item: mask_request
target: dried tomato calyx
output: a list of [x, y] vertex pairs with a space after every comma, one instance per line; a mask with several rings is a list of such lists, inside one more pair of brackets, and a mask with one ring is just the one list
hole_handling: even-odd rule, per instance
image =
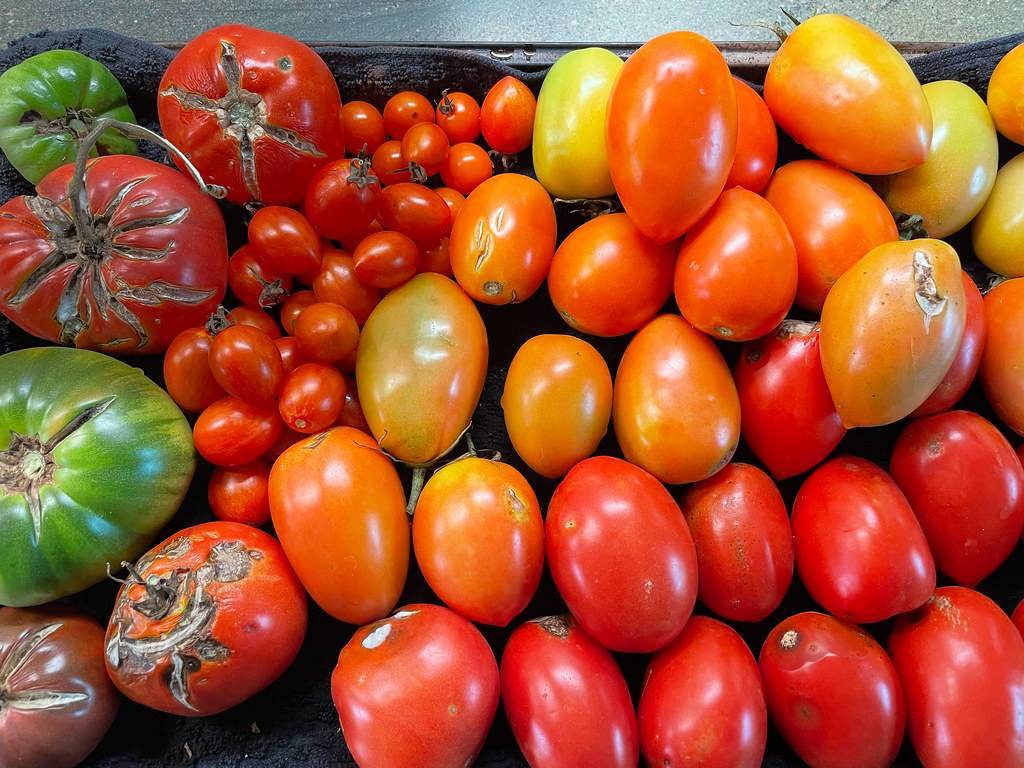
[[0, 659], [0, 716], [7, 710], [24, 711], [37, 711], [55, 709], [88, 700], [88, 694], [84, 692], [65, 692], [35, 688], [18, 691], [12, 689], [11, 682], [49, 636], [64, 626], [58, 621], [25, 633], [20, 636], [4, 658]]

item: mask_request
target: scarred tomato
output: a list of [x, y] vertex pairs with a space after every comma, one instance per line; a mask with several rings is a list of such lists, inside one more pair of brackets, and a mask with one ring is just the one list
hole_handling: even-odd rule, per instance
[[367, 236], [356, 247], [353, 253], [353, 270], [359, 282], [373, 289], [386, 290], [397, 287], [405, 283], [416, 274], [420, 257], [418, 245], [412, 239], [400, 232], [382, 231]]
[[350, 311], [360, 326], [364, 324], [370, 313], [382, 297], [379, 289], [361, 283], [355, 273], [353, 258], [346, 252], [331, 248], [324, 251], [321, 267], [312, 284], [313, 293], [316, 301], [329, 302], [341, 305]]
[[315, 268], [320, 264], [322, 246], [320, 237], [307, 218], [301, 212], [282, 206], [264, 206], [254, 214], [248, 225], [248, 238], [257, 258], [273, 269], [288, 274], [299, 274]]
[[388, 138], [382, 115], [376, 107], [366, 101], [352, 101], [344, 104], [341, 109], [341, 117], [346, 149], [349, 154], [355, 155], [363, 151], [371, 154]]
[[483, 138], [492, 149], [504, 154], [515, 154], [527, 148], [531, 143], [537, 102], [535, 96], [523, 82], [512, 76], [505, 76], [491, 87], [482, 103], [480, 121]]
[[268, 308], [276, 305], [286, 298], [292, 289], [293, 279], [291, 275], [271, 268], [260, 260], [254, 247], [246, 243], [231, 255], [228, 264], [228, 285], [233, 295], [246, 305], [258, 308]]
[[383, 110], [383, 120], [388, 133], [394, 140], [401, 140], [409, 129], [417, 123], [434, 122], [434, 108], [426, 97], [414, 91], [401, 91], [389, 98]]
[[734, 78], [737, 112], [737, 124], [735, 157], [725, 185], [725, 189], [739, 186], [759, 194], [767, 184], [774, 170], [777, 157], [778, 141], [776, 126], [764, 101], [747, 83], [738, 78]]
[[229, 394], [256, 405], [272, 403], [280, 388], [284, 375], [280, 354], [276, 345], [263, 331], [248, 325], [234, 324], [218, 333], [213, 340], [209, 356], [209, 364], [215, 380]]
[[465, 92], [452, 92], [445, 90], [436, 108], [435, 118], [437, 125], [441, 127], [452, 145], [464, 142], [474, 142], [480, 134], [481, 109], [475, 98]]
[[368, 160], [358, 157], [334, 161], [322, 167], [312, 179], [307, 189], [303, 208], [308, 221], [320, 236], [336, 240], [340, 240], [363, 233], [378, 214], [381, 186]]
[[979, 375], [989, 402], [1001, 420], [1020, 435], [1024, 435], [1024, 346], [1021, 342], [1024, 337], [1024, 277], [1003, 282], [987, 293], [984, 299], [987, 334]]
[[186, 413], [197, 413], [227, 394], [214, 378], [209, 363], [209, 355], [214, 335], [204, 326], [183, 330], [168, 347], [163, 363], [164, 386], [177, 405]]
[[234, 467], [216, 467], [211, 475], [208, 487], [208, 501], [215, 518], [222, 521], [262, 526], [270, 521], [268, 487], [269, 467], [265, 462], [260, 460]]
[[311, 362], [299, 366], [284, 379], [278, 402], [278, 410], [286, 426], [302, 434], [312, 434], [323, 431], [334, 424], [340, 415], [343, 406], [346, 386], [343, 375], [335, 368], [321, 363]]
[[417, 242], [433, 242], [443, 236], [447, 235], [451, 227], [451, 217], [446, 203], [434, 191], [419, 184], [403, 182], [386, 187], [380, 195], [379, 218], [385, 229], [394, 232], [399, 232]]
[[443, 181], [448, 187], [453, 188], [462, 194], [468, 195], [477, 187], [493, 175], [493, 165], [491, 159], [486, 150], [474, 143], [466, 142], [453, 145], [440, 172]]
[[267, 452], [279, 437], [283, 426], [275, 407], [252, 405], [231, 395], [216, 401], [205, 409], [199, 416], [194, 426], [193, 436], [196, 449], [203, 458], [217, 466], [235, 466], [252, 462]]

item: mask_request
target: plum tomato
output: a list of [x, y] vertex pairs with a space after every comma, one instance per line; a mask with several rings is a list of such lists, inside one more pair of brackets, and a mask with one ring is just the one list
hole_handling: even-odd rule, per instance
[[336, 160], [322, 167], [311, 180], [305, 196], [304, 211], [311, 225], [320, 236], [334, 240], [341, 240], [362, 233], [377, 216], [381, 191], [381, 184], [371, 167], [370, 161], [362, 157]]
[[357, 245], [353, 254], [353, 270], [359, 282], [371, 288], [385, 290], [397, 287], [405, 283], [416, 274], [420, 257], [419, 249], [414, 240], [399, 232], [383, 231], [368, 236]]
[[364, 101], [351, 101], [344, 104], [341, 109], [341, 117], [347, 153], [355, 156], [364, 151], [371, 154], [387, 139], [387, 133], [381, 112], [373, 105]]
[[283, 426], [275, 406], [252, 405], [234, 396], [227, 396], [208, 406], [199, 416], [194, 426], [193, 433], [195, 448], [203, 458], [216, 466], [236, 466], [252, 462], [267, 452], [280, 436]]
[[450, 144], [446, 132], [434, 123], [418, 123], [407, 130], [401, 141], [402, 159], [411, 165], [413, 177], [423, 181], [441, 171], [448, 159]]
[[400, 233], [417, 242], [433, 242], [449, 233], [451, 226], [451, 217], [446, 202], [432, 190], [419, 184], [403, 182], [386, 187], [380, 195], [379, 218], [385, 230]]
[[281, 337], [281, 329], [271, 316], [264, 311], [243, 305], [235, 308], [227, 313], [228, 322], [232, 324], [250, 326], [259, 330], [273, 340]]
[[295, 431], [305, 434], [318, 433], [332, 426], [338, 418], [343, 407], [346, 386], [343, 375], [336, 369], [323, 363], [311, 362], [299, 366], [284, 379], [278, 402], [279, 413], [286, 426]]
[[1024, 217], [1020, 213], [1020, 201], [1024, 195], [1024, 154], [1018, 154], [999, 169], [993, 189], [980, 213], [974, 219], [971, 230], [971, 239], [975, 254], [980, 261], [993, 272], [1006, 277], [1024, 277]]
[[381, 291], [360, 281], [356, 275], [353, 258], [346, 252], [332, 248], [324, 250], [321, 267], [312, 284], [313, 293], [316, 301], [331, 302], [343, 306], [351, 312], [360, 326], [364, 324], [381, 297]]
[[314, 361], [335, 364], [341, 362], [357, 347], [359, 339], [359, 328], [352, 313], [343, 306], [329, 302], [317, 302], [303, 309], [299, 314], [294, 324], [294, 334], [303, 353]]
[[282, 304], [280, 315], [280, 323], [286, 334], [290, 335], [294, 335], [294, 323], [301, 311], [310, 305], [320, 300], [315, 294], [314, 290], [303, 290], [295, 293], [288, 297]]
[[997, 129], [1003, 136], [1017, 144], [1024, 145], [1024, 117], [1019, 109], [1024, 100], [1024, 43], [1017, 45], [1007, 53], [1003, 57], [992, 72], [987, 91], [987, 105]]
[[259, 527], [264, 525], [270, 521], [268, 486], [269, 467], [264, 461], [259, 460], [234, 467], [216, 467], [211, 474], [208, 486], [208, 501], [214, 516], [218, 520], [245, 524]]
[[444, 201], [448, 208], [451, 217], [451, 221], [454, 222], [456, 216], [465, 200], [465, 196], [460, 192], [449, 187], [439, 187], [434, 190]]
[[416, 92], [407, 90], [398, 92], [389, 98], [385, 105], [383, 112], [383, 120], [388, 134], [392, 139], [400, 141], [411, 127], [420, 123], [430, 123], [434, 121], [434, 108], [426, 97]]
[[493, 149], [502, 154], [513, 155], [525, 150], [531, 143], [537, 102], [533, 93], [522, 81], [510, 75], [502, 78], [490, 88], [481, 106], [480, 124], [484, 140]]
[[986, 294], [984, 299], [987, 335], [979, 374], [988, 401], [1000, 419], [1019, 435], [1024, 435], [1024, 346], [1021, 342], [1024, 337], [1024, 277], [1003, 281]]
[[274, 270], [288, 274], [299, 274], [315, 268], [320, 264], [322, 246], [320, 236], [306, 217], [297, 210], [281, 206], [264, 206], [254, 214], [248, 225], [248, 241], [255, 251], [257, 258]]
[[167, 349], [163, 362], [164, 386], [176, 404], [187, 413], [198, 413], [226, 394], [212, 373], [209, 362], [209, 355], [214, 335], [205, 327], [201, 326], [182, 331], [176, 336]]
[[440, 172], [444, 184], [464, 195], [468, 195], [477, 187], [493, 175], [493, 166], [492, 161], [486, 150], [474, 143], [463, 142], [453, 145]]
[[764, 101], [744, 80], [734, 77], [737, 113], [736, 147], [734, 160], [728, 177], [725, 183], [725, 190], [738, 186], [755, 193], [761, 193], [768, 182], [775, 168], [778, 148], [778, 139], [776, 126]]
[[467, 142], [474, 142], [480, 136], [481, 122], [481, 110], [480, 106], [474, 97], [464, 92], [444, 90], [436, 108], [435, 117], [436, 122], [446, 134], [451, 145]]
[[443, 237], [431, 244], [421, 244], [420, 249], [420, 257], [417, 269], [417, 273], [432, 272], [450, 277], [452, 273], [450, 250], [450, 238]]
[[254, 247], [246, 243], [231, 255], [228, 264], [228, 285], [233, 295], [245, 305], [260, 309], [272, 307], [278, 304], [288, 296], [292, 288], [293, 280], [292, 275], [272, 269], [260, 260]]
[[274, 341], [259, 329], [248, 325], [234, 324], [218, 333], [213, 340], [209, 356], [209, 364], [215, 380], [229, 394], [251, 403], [261, 405], [272, 403], [278, 394], [284, 375], [280, 354]]
[[371, 163], [372, 172], [376, 176], [381, 187], [385, 187], [395, 183], [410, 181], [411, 176], [409, 166], [402, 156], [401, 147], [401, 142], [397, 140], [389, 140], [380, 145], [377, 150], [373, 153]]
[[275, 343], [281, 358], [283, 370], [285, 377], [301, 365], [309, 361], [303, 353], [297, 339], [291, 336], [275, 339]]

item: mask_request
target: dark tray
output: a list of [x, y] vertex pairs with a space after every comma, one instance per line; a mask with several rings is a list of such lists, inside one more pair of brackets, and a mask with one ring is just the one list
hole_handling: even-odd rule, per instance
[[[86, 765], [107, 768], [138, 766], [237, 766], [251, 761], [259, 766], [353, 765], [342, 739], [329, 691], [329, 680], [338, 652], [355, 628], [329, 618], [311, 603], [309, 633], [295, 664], [270, 688], [227, 713], [203, 719], [187, 719], [159, 713], [126, 701], [110, 733]], [[513, 72], [537, 90], [546, 67], [562, 52], [576, 46], [344, 46], [317, 43], [316, 48], [339, 80], [344, 100], [364, 99], [381, 106], [390, 93], [410, 86], [437, 100], [443, 88], [463, 89], [481, 99], [492, 82]], [[516, 456], [505, 433], [499, 399], [507, 367], [519, 345], [539, 333], [570, 333], [542, 291], [521, 305], [500, 308], [480, 307], [491, 341], [490, 367], [483, 396], [471, 430], [476, 446], [498, 450], [530, 479], [544, 505], [556, 484], [532, 473]], [[157, 129], [154, 93], [175, 45], [158, 46], [102, 30], [43, 32], [16, 41], [0, 54], [0, 71], [37, 52], [57, 48], [73, 48], [104, 62], [122, 82], [140, 122]], [[960, 79], [984, 96], [991, 71], [1003, 54], [1024, 39], [1022, 34], [971, 45], [917, 44], [901, 48], [922, 81]], [[1009, 561], [979, 587], [1009, 612], [1024, 594], [1024, 547], [1018, 546]], [[818, 608], [796, 580], [782, 605], [767, 621], [754, 625], [735, 625], [756, 656], [769, 629], [789, 614]], [[889, 449], [901, 427], [897, 426], [851, 432], [838, 449], [887, 465]], [[503, 715], [499, 712], [477, 766], [525, 766]], [[723, 46], [735, 72], [756, 84], [762, 80], [773, 46], [755, 43]], [[164, 534], [211, 519], [205, 496], [209, 467], [201, 467], [183, 507]], [[106, 622], [117, 585], [106, 582], [67, 600]], [[565, 612], [548, 574], [522, 618]], [[771, 729], [764, 764], [775, 768], [802, 764]], [[0, 201], [32, 190], [0, 156]], [[0, 352], [40, 344], [0, 317]], [[635, 700], [648, 656], [617, 655]], [[437, 601], [413, 564], [401, 602]], [[967, 267], [984, 288], [988, 276], [971, 254], [969, 239], [961, 234], [951, 239]], [[245, 231], [242, 209], [224, 206], [232, 248], [242, 243]], [[628, 339], [590, 339], [614, 368]], [[994, 421], [995, 417], [976, 387], [961, 404]], [[482, 628], [499, 658], [510, 630]], [[780, 144], [780, 162], [807, 155], [784, 136]], [[131, 360], [160, 382], [160, 359], [142, 358]], [[561, 238], [582, 221], [562, 211], [558, 221]], [[791, 503], [802, 477], [781, 484], [787, 503]], [[918, 765], [912, 750], [905, 744], [896, 765]], [[868, 628], [884, 644], [890, 625], [885, 622]], [[1003, 141], [1000, 161], [1005, 162], [1021, 148]], [[599, 452], [618, 455], [614, 439], [607, 437]], [[752, 462], [751, 453], [742, 445], [735, 459]], [[739, 346], [722, 344], [731, 364]], [[625, 56], [637, 45], [609, 46]], [[154, 159], [165, 160], [150, 145], [144, 148]]]

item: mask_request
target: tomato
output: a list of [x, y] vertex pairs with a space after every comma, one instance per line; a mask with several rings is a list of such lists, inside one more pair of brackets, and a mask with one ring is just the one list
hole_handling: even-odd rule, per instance
[[[303, 290], [295, 293], [288, 297], [282, 305], [280, 316], [281, 325], [287, 334], [294, 335], [294, 323], [303, 309], [320, 300], [313, 290]], [[325, 255], [322, 269], [326, 270], [334, 255], [328, 251]]]
[[620, 361], [614, 384], [613, 419], [616, 436], [625, 458], [653, 474], [663, 482], [675, 484], [696, 482], [712, 475], [728, 463], [736, 449], [740, 431], [740, 406], [735, 386], [728, 368], [711, 339], [693, 328], [681, 316], [663, 315], [650, 322], [631, 340]]
[[635, 768], [639, 755], [636, 717], [626, 683], [611, 654], [588, 635], [570, 615], [544, 617], [525, 622], [509, 637], [501, 659], [501, 696], [505, 712], [518, 745], [532, 768], [588, 768], [599, 765], [611, 768]]
[[1020, 435], [1024, 435], [1024, 347], [1020, 342], [1024, 335], [1024, 279], [1012, 279], [1001, 283], [987, 293], [984, 299], [987, 335], [979, 374], [988, 400], [1000, 419]]
[[377, 232], [384, 231], [380, 223], [379, 219], [375, 219], [364, 231], [351, 237], [343, 238], [341, 241], [342, 249], [351, 253], [364, 238]]
[[1021, 214], [1019, 201], [1024, 194], [1024, 154], [1018, 154], [999, 170], [991, 194], [972, 224], [971, 236], [975, 254], [984, 265], [994, 272], [1007, 277], [1024, 277], [1024, 218]]
[[437, 470], [426, 483], [417, 502], [413, 519], [413, 543], [416, 560], [429, 586], [450, 608], [471, 621], [503, 627], [523, 611], [537, 590], [544, 564], [544, 526], [537, 497], [525, 477], [509, 464], [476, 457], [468, 457], [456, 460]]
[[802, 474], [822, 461], [835, 449], [846, 433], [829, 392], [822, 368], [819, 350], [820, 328], [818, 324], [786, 319], [775, 333], [745, 345], [737, 361], [734, 377], [739, 399], [743, 437], [755, 455], [769, 470], [777, 480]]
[[371, 168], [379, 183], [383, 187], [400, 182], [408, 182], [410, 178], [410, 169], [408, 164], [404, 159], [401, 152], [401, 142], [396, 140], [389, 140], [380, 145], [372, 155]]
[[301, 365], [305, 364], [309, 361], [302, 352], [298, 342], [294, 337], [289, 336], [275, 339], [275, 344], [277, 347], [281, 360], [283, 370], [285, 377]]
[[229, 394], [256, 405], [272, 403], [280, 389], [284, 374], [281, 357], [276, 345], [262, 330], [246, 325], [235, 324], [225, 329], [214, 338], [209, 355], [209, 364], [215, 380]]
[[499, 674], [495, 658], [485, 639], [469, 622], [441, 606], [412, 603], [386, 619], [358, 629], [340, 653], [331, 681], [331, 692], [348, 750], [360, 767], [415, 768], [426, 766], [441, 768], [461, 768], [472, 764], [482, 747], [497, 710], [500, 688]]
[[597, 336], [619, 336], [641, 328], [657, 314], [671, 294], [676, 252], [672, 246], [657, 244], [643, 236], [626, 214], [607, 214], [587, 221], [568, 235], [555, 252], [548, 276], [548, 290], [553, 304], [568, 324], [578, 331]]
[[316, 301], [330, 302], [341, 305], [351, 312], [359, 325], [364, 324], [373, 308], [380, 301], [381, 293], [378, 289], [365, 285], [358, 280], [355, 272], [353, 258], [348, 253], [332, 248], [325, 249], [320, 270], [313, 281], [313, 292]]
[[426, 97], [414, 91], [401, 91], [389, 98], [385, 105], [383, 112], [383, 119], [388, 135], [397, 140], [401, 140], [410, 128], [419, 123], [430, 123], [434, 121], [434, 108]]
[[444, 164], [441, 169], [442, 180], [449, 187], [453, 188], [461, 194], [468, 195], [477, 187], [493, 175], [493, 166], [492, 161], [486, 150], [474, 143], [460, 143], [452, 146]]
[[508, 173], [493, 177], [482, 183], [467, 197], [451, 229], [450, 250], [453, 272], [461, 287], [473, 298], [483, 303], [499, 305], [524, 301], [534, 294], [546, 277], [555, 249], [557, 226], [553, 204], [546, 191], [538, 182], [524, 175]]
[[615, 79], [624, 64], [617, 54], [603, 48], [591, 47], [572, 51], [561, 56], [547, 72], [538, 97], [533, 132], [533, 166], [538, 179], [553, 196], [565, 199], [595, 198], [612, 195], [614, 190], [608, 166], [605, 135], [608, 99]]
[[385, 229], [394, 232], [399, 232], [418, 242], [433, 242], [443, 236], [447, 235], [451, 227], [451, 217], [446, 203], [432, 190], [419, 184], [409, 183], [398, 183], [384, 189], [380, 197], [380, 220]]
[[881, 646], [866, 632], [853, 624], [816, 612], [805, 612], [787, 618], [770, 631], [761, 649], [759, 663], [770, 716], [786, 741], [806, 764], [835, 768], [885, 768], [893, 764], [902, 742], [906, 716], [904, 696], [893, 664]]
[[797, 258], [793, 242], [781, 217], [763, 198], [743, 187], [725, 190], [703, 219], [686, 234], [675, 268], [674, 295], [683, 315], [696, 328], [718, 339], [734, 341], [744, 341], [764, 336], [784, 319], [793, 302], [797, 285]]
[[311, 434], [323, 431], [333, 425], [340, 416], [344, 401], [346, 387], [344, 377], [337, 369], [321, 363], [311, 362], [299, 366], [285, 378], [278, 403], [279, 412], [285, 425], [300, 433]]
[[245, 305], [260, 308], [268, 308], [276, 305], [288, 296], [292, 288], [293, 279], [291, 275], [274, 270], [266, 265], [259, 259], [253, 246], [246, 244], [237, 249], [231, 256], [228, 263], [228, 285], [233, 295]]
[[613, 457], [595, 457], [584, 460], [570, 470], [553, 494], [546, 516], [546, 545], [549, 568], [561, 596], [585, 630], [608, 649], [626, 652], [651, 652], [668, 644], [680, 634], [695, 605], [697, 586], [697, 564], [693, 540], [676, 502], [656, 478], [638, 467]]
[[1020, 715], [1021, 690], [1024, 686], [1024, 641], [1006, 614], [986, 596], [962, 587], [939, 588], [930, 601], [915, 612], [898, 619], [889, 640], [890, 652], [906, 697], [910, 740], [923, 764], [934, 767], [1017, 765], [1024, 763], [1024, 727]]
[[537, 473], [549, 478], [559, 478], [580, 461], [592, 455], [607, 432], [612, 406], [612, 379], [606, 362], [597, 350], [584, 340], [565, 335], [545, 334], [530, 338], [517, 351], [508, 369], [501, 401], [507, 433], [517, 454]]
[[283, 425], [274, 406], [253, 405], [233, 396], [227, 396], [213, 403], [200, 414], [193, 428], [194, 447], [204, 459], [217, 466], [235, 466], [250, 463], [266, 453], [280, 436]]
[[450, 277], [452, 272], [450, 253], [450, 238], [442, 237], [435, 243], [421, 246], [419, 262], [417, 268], [417, 272], [433, 272]]
[[784, 165], [774, 173], [763, 195], [782, 217], [793, 240], [798, 258], [798, 285], [795, 299], [797, 306], [819, 314], [827, 294], [838, 278], [872, 249], [880, 244], [897, 240], [899, 235], [894, 219], [885, 204], [867, 184], [849, 172], [819, 160], [798, 160]]
[[738, 185], [755, 193], [763, 192], [775, 168], [778, 148], [777, 129], [765, 102], [744, 80], [734, 77], [734, 88], [736, 97], [737, 121], [735, 157], [725, 185], [726, 190]]
[[1017, 605], [1011, 615], [1011, 619], [1014, 624], [1020, 633], [1024, 636], [1024, 598]]
[[303, 353], [314, 361], [335, 364], [344, 360], [357, 346], [359, 339], [359, 328], [352, 313], [343, 306], [327, 302], [315, 302], [301, 311], [294, 323], [294, 334]]
[[688, 488], [680, 502], [696, 547], [698, 570], [698, 598], [713, 612], [732, 621], [758, 622], [765, 619], [779, 606], [791, 583], [793, 571], [793, 539], [785, 504], [773, 481], [759, 468], [747, 464], [731, 463], [713, 476]]
[[346, 389], [343, 407], [336, 423], [339, 426], [346, 426], [355, 428], [369, 434], [370, 429], [367, 423], [359, 400], [356, 382], [353, 377], [346, 375], [345, 379]]
[[227, 315], [229, 323], [234, 324], [248, 326], [258, 329], [274, 341], [282, 336], [281, 330], [273, 318], [263, 311], [246, 306], [240, 306], [231, 310]]
[[480, 125], [481, 113], [480, 106], [474, 97], [464, 92], [451, 92], [446, 89], [436, 107], [435, 119], [437, 124], [445, 133], [449, 141], [452, 145], [465, 142], [473, 142], [480, 136]]
[[229, 201], [240, 204], [255, 200], [271, 205], [291, 205], [300, 201], [312, 175], [322, 163], [344, 155], [340, 97], [334, 75], [315, 51], [290, 36], [236, 24], [217, 27], [195, 37], [177, 53], [164, 74], [158, 90], [157, 104], [162, 135], [188, 155], [207, 181], [227, 187]]
[[120, 699], [106, 672], [103, 662], [103, 630], [95, 621], [64, 606], [47, 606], [33, 609], [0, 608], [0, 689], [3, 693], [3, 715], [0, 719], [0, 749], [5, 765], [24, 767], [74, 768], [96, 748], [112, 724], [118, 711]]
[[376, 107], [366, 101], [350, 101], [341, 107], [341, 118], [346, 149], [349, 154], [356, 155], [363, 152], [371, 154], [388, 138], [382, 114]]
[[798, 573], [811, 596], [834, 616], [857, 623], [872, 623], [917, 608], [929, 598], [935, 586], [935, 566], [924, 534], [908, 502], [892, 478], [879, 467], [864, 459], [843, 455], [831, 460], [814, 471], [803, 483], [794, 502], [791, 519]]
[[357, 246], [353, 254], [353, 270], [359, 282], [373, 289], [392, 289], [405, 283], [416, 273], [420, 256], [419, 250], [414, 240], [399, 232], [383, 231], [366, 236]]
[[607, 108], [606, 147], [612, 181], [625, 211], [643, 234], [661, 245], [676, 239], [697, 222], [710, 208], [723, 189], [734, 160], [737, 126], [737, 109], [732, 76], [725, 60], [715, 45], [697, 33], [673, 32], [653, 38], [631, 55], [620, 72], [611, 91]]
[[265, 462], [259, 460], [235, 467], [216, 467], [210, 477], [207, 491], [208, 501], [214, 516], [218, 520], [255, 526], [262, 526], [270, 521], [268, 486], [269, 468]]
[[264, 206], [254, 214], [248, 225], [248, 238], [257, 258], [275, 270], [289, 274], [297, 274], [316, 268], [320, 263], [322, 246], [320, 236], [306, 217], [298, 211], [281, 206]]
[[921, 164], [928, 158], [932, 131], [931, 114], [922, 88], [906, 60], [894, 47], [873, 30], [848, 17], [836, 14], [814, 15], [796, 27], [779, 48], [768, 67], [764, 85], [765, 100], [776, 122], [784, 131], [815, 154], [858, 174], [893, 174]]
[[838, 412], [845, 427], [879, 426], [900, 420], [922, 405], [945, 377], [956, 358], [966, 322], [964, 290], [959, 258], [951, 246], [936, 239], [891, 242], [875, 248], [838, 280], [827, 296], [822, 312], [820, 348], [824, 374]]
[[530, 89], [518, 79], [510, 75], [502, 78], [490, 88], [481, 106], [481, 131], [487, 144], [497, 152], [508, 155], [514, 155], [524, 150], [531, 144], [537, 101]]
[[727, 625], [707, 617], [694, 616], [674, 642], [654, 655], [646, 672], [638, 710], [638, 719], [641, 749], [649, 766], [710, 765], [752, 768], [761, 766], [767, 738], [767, 710], [757, 663], [741, 637]]
[[204, 326], [183, 330], [171, 343], [167, 350], [163, 363], [164, 387], [177, 405], [186, 413], [197, 413], [226, 394], [214, 377], [209, 364], [209, 355], [214, 335]]
[[129, 571], [115, 602], [106, 635], [106, 665], [112, 680], [125, 696], [145, 706], [178, 715], [204, 716], [222, 712], [253, 696], [279, 677], [295, 658], [303, 641], [307, 624], [307, 599], [277, 540], [253, 526], [227, 522], [210, 522], [182, 530], [149, 551]]
[[406, 162], [415, 167], [413, 171], [414, 176], [420, 176], [423, 180], [440, 172], [448, 158], [450, 145], [446, 132], [434, 123], [419, 123], [409, 128], [404, 135], [401, 142], [402, 157]]
[[321, 237], [340, 240], [362, 233], [377, 216], [380, 201], [381, 185], [368, 160], [360, 157], [334, 161], [322, 167], [312, 179], [305, 195], [304, 210], [310, 224]]
[[1024, 117], [1020, 112], [1020, 106], [1024, 101], [1024, 44], [1018, 44], [1004, 56], [996, 66], [988, 83], [987, 104], [996, 127], [1003, 136], [1018, 144], [1024, 144]]
[[454, 222], [456, 216], [465, 200], [465, 196], [460, 192], [454, 189], [447, 187], [439, 187], [434, 190], [444, 201], [449, 210], [452, 222]]
[[284, 451], [307, 436], [283, 427], [278, 437], [268, 450], [262, 455], [261, 460], [271, 466]]

